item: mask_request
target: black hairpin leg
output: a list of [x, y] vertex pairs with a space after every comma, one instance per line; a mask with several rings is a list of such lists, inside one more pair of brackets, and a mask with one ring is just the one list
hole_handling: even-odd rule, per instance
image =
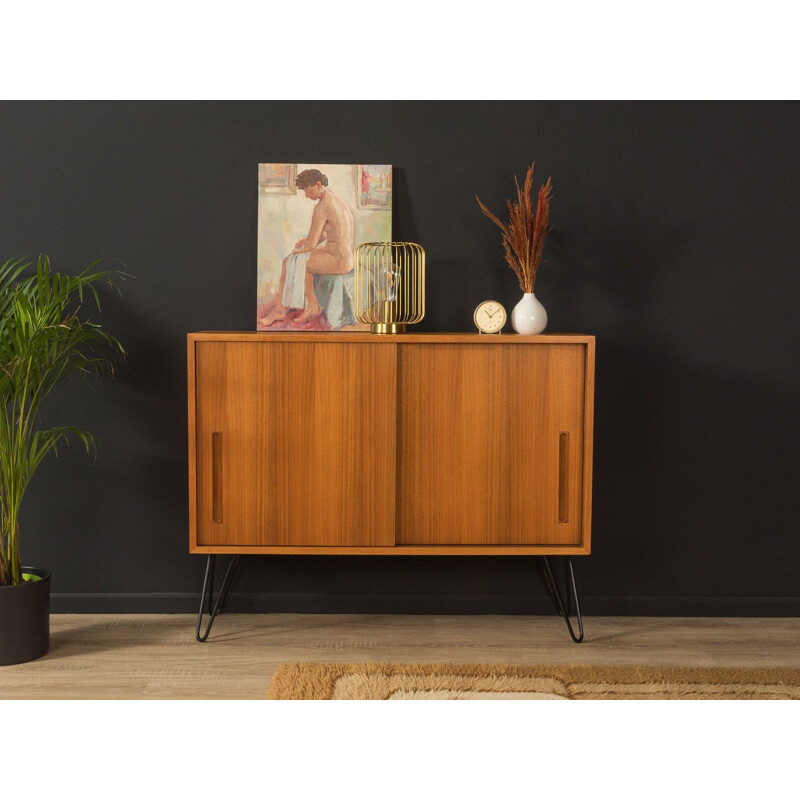
[[[196, 627], [196, 637], [199, 642], [206, 642], [215, 618], [221, 611], [228, 593], [239, 562], [239, 555], [233, 557], [227, 569], [215, 603], [213, 603], [213, 596], [215, 565], [215, 554], [209, 554], [206, 569]], [[209, 620], [204, 633], [200, 633], [206, 601]]]
[[[542, 555], [541, 560], [546, 585], [559, 615], [564, 618], [571, 637], [576, 643], [582, 642], [584, 637], [583, 625], [572, 563], [571, 556], [564, 556], [564, 563], [565, 602], [563, 602], [549, 563], [549, 557]], [[573, 600], [578, 627], [579, 635], [576, 635], [570, 620]]]

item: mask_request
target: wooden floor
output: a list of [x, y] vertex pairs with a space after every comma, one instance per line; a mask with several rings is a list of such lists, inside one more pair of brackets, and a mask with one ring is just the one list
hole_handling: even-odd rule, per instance
[[216, 620], [209, 642], [201, 644], [194, 639], [194, 615], [135, 615], [52, 615], [50, 652], [43, 658], [27, 664], [0, 667], [0, 699], [262, 699], [276, 666], [281, 662], [304, 661], [361, 662], [365, 661], [483, 663], [563, 663], [688, 666], [800, 667], [800, 618], [719, 618], [585, 617], [586, 640], [581, 645], [572, 644], [563, 621], [556, 617], [490, 616], [400, 616], [267, 614], [223, 615]]

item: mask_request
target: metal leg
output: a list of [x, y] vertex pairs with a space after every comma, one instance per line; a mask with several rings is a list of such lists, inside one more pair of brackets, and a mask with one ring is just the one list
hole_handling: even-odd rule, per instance
[[[196, 637], [199, 642], [206, 642], [215, 618], [221, 612], [238, 565], [239, 555], [233, 557], [227, 569], [215, 603], [213, 603], [213, 596], [215, 565], [215, 554], [209, 554], [205, 574], [196, 628]], [[200, 633], [206, 598], [207, 600], [207, 612], [209, 620], [204, 633]]]
[[[584, 632], [571, 556], [564, 556], [564, 567], [565, 601], [563, 602], [549, 563], [549, 557], [541, 556], [541, 562], [546, 586], [558, 613], [565, 621], [572, 639], [577, 643], [583, 642]], [[573, 599], [579, 634], [577, 637], [570, 620]]]

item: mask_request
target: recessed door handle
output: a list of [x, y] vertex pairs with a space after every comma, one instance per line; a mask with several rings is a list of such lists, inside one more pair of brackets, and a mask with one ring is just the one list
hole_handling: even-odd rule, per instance
[[212, 519], [214, 523], [222, 523], [222, 436], [221, 432], [212, 432]]
[[559, 478], [558, 501], [558, 516], [559, 522], [568, 522], [569, 491], [569, 468], [568, 464], [569, 450], [569, 434], [561, 431], [559, 439]]

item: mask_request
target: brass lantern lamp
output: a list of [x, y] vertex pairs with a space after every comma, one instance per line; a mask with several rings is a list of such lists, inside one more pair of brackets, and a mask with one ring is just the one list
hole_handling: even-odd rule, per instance
[[425, 251], [419, 244], [404, 242], [377, 242], [361, 244], [356, 251], [355, 284], [355, 310], [357, 319], [362, 323], [369, 324], [373, 333], [384, 334], [405, 333], [408, 325], [423, 320], [425, 307]]

